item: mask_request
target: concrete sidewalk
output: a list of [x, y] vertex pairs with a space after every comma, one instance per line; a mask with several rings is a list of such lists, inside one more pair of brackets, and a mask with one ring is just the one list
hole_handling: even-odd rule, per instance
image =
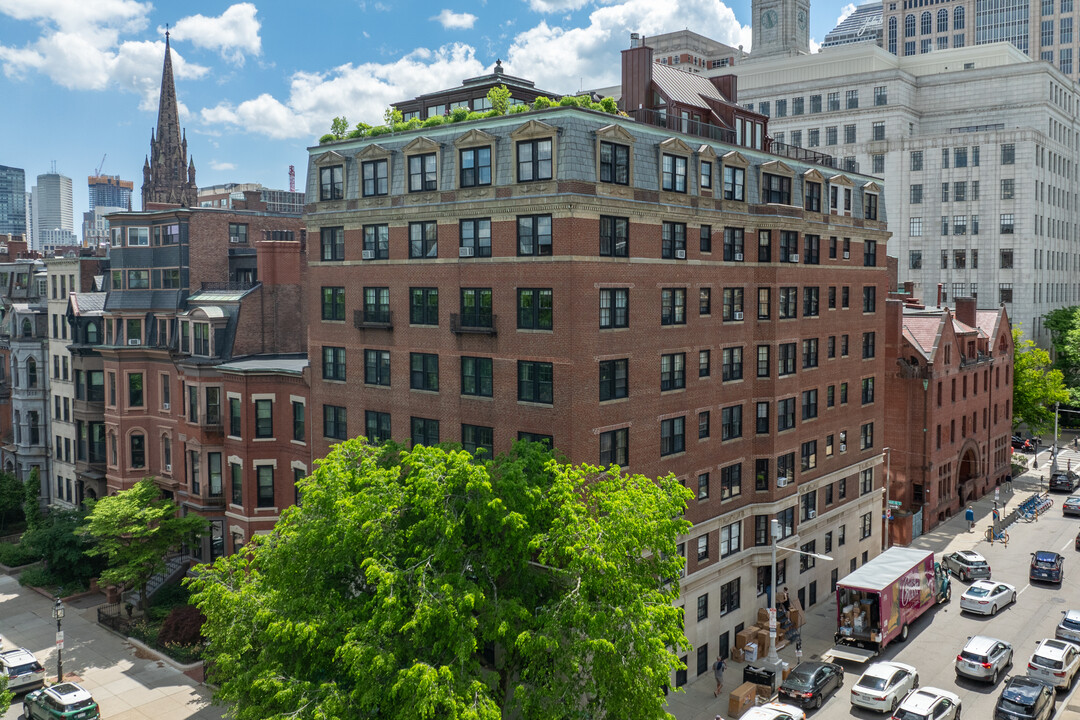
[[[681, 688], [683, 692], [668, 694], [668, 710], [679, 720], [711, 720], [728, 717], [729, 692], [740, 685], [746, 665], [728, 658], [723, 689], [719, 697], [713, 698], [712, 672]], [[972, 504], [976, 517], [975, 532], [968, 532], [962, 512], [915, 540], [910, 547], [932, 550], [938, 555], [964, 549], [971, 550], [984, 541], [983, 532], [990, 525], [995, 493], [991, 492]], [[821, 655], [833, 647], [836, 624], [835, 598], [831, 596], [814, 607], [804, 610], [805, 622], [801, 630], [803, 660], [819, 660]], [[1011, 493], [1001, 489], [1002, 516], [1006, 517], [1024, 499], [1034, 492], [1045, 491], [1049, 468], [1049, 453], [1044, 451], [1039, 454], [1039, 469], [1028, 471], [1013, 481]], [[1080, 699], [1075, 706], [1061, 707], [1056, 720], [1080, 720]], [[778, 651], [778, 656], [792, 667], [796, 666], [794, 642]], [[1080, 453], [1076, 453], [1073, 465], [1080, 468]], [[1064, 467], [1066, 455], [1064, 448], [1059, 463]]]

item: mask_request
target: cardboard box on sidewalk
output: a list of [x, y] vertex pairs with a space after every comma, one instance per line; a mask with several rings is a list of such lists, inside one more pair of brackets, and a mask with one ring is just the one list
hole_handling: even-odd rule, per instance
[[773, 693], [773, 689], [770, 685], [760, 684], [755, 685], [757, 697], [767, 699], [772, 697]]
[[754, 641], [756, 631], [752, 629], [744, 629], [736, 634], [736, 648], [742, 649], [749, 643]]
[[740, 662], [745, 662], [745, 658], [744, 649], [740, 647], [736, 647], [731, 651], [731, 656], [734, 661]]
[[769, 620], [769, 616], [768, 609], [764, 608], [759, 608], [757, 612], [757, 621], [758, 625], [764, 627], [768, 627]]
[[738, 718], [753, 706], [757, 688], [755, 684], [747, 682], [739, 686], [730, 693], [728, 713], [732, 718]]

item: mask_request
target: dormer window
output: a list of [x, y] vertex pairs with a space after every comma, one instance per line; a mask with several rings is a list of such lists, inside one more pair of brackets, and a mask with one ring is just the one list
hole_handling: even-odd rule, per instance
[[437, 153], [426, 153], [408, 157], [409, 177], [409, 192], [433, 191], [437, 189]]
[[543, 180], [548, 180], [552, 178], [552, 139], [537, 139], [539, 140], [518, 141], [517, 149], [518, 182], [525, 182]]
[[343, 199], [344, 195], [343, 184], [343, 165], [334, 165], [320, 168], [320, 200], [323, 201]]
[[86, 343], [90, 345], [96, 345], [100, 343], [100, 330], [98, 324], [95, 322], [88, 322], [85, 329], [86, 339]]
[[127, 235], [127, 245], [130, 247], [146, 247], [150, 245], [149, 236], [149, 227], [129, 227]]
[[679, 156], [664, 154], [662, 160], [662, 190], [683, 193], [687, 193], [687, 158]]
[[137, 318], [128, 318], [126, 321], [126, 334], [128, 345], [140, 345], [142, 342], [142, 320]]
[[211, 355], [210, 334], [210, 323], [192, 322], [193, 342], [192, 354], [209, 357]]
[[383, 159], [362, 162], [363, 190], [363, 197], [384, 196], [388, 194], [388, 159]]

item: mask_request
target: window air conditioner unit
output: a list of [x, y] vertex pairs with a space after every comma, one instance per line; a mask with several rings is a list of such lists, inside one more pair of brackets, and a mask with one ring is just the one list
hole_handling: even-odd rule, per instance
[[165, 402], [162, 404], [162, 408], [165, 410], [170, 410], [170, 404], [169, 402]]
[[459, 258], [474, 257], [474, 247], [459, 247]]
[[738, 262], [742, 262], [744, 258], [744, 257], [743, 253], [735, 253], [734, 256], [734, 260]]
[[172, 469], [171, 464], [166, 464], [165, 467], [165, 471], [171, 473]]
[[845, 251], [847, 250], [843, 251], [843, 258], [846, 259], [850, 259], [850, 251]]
[[362, 260], [375, 260], [375, 250], [362, 250]]
[[230, 243], [239, 243], [241, 240], [239, 236], [232, 235], [231, 237], [230, 235]]
[[841, 443], [839, 446], [840, 453], [841, 452], [846, 452], [846, 445], [845, 443]]
[[799, 263], [801, 257], [797, 254], [791, 254], [789, 260], [792, 263]]
[[808, 515], [808, 519], [812, 520], [816, 518], [816, 511], [814, 510], [808, 510], [807, 517]]
[[788, 483], [787, 477], [782, 475], [783, 476], [778, 476], [777, 481], [777, 487], [781, 488], [786, 486]]
[[734, 315], [734, 320], [739, 321], [743, 320], [744, 316], [744, 312], [735, 312]]
[[130, 346], [134, 346], [141, 345], [141, 339], [135, 338], [130, 338], [126, 343]]
[[686, 251], [684, 250], [676, 250], [675, 253], [675, 257], [678, 259], [685, 259], [686, 257]]

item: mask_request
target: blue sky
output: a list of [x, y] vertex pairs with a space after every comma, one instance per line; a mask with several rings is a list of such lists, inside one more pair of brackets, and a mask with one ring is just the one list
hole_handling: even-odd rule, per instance
[[[0, 0], [0, 164], [25, 168], [29, 185], [55, 161], [57, 170], [74, 179], [76, 223], [87, 208], [86, 180], [107, 154], [102, 171], [141, 184], [141, 168], [155, 121], [166, 23], [171, 26], [177, 92], [200, 187], [226, 182], [260, 182], [271, 188], [287, 188], [288, 165], [294, 164], [301, 179], [306, 169], [306, 147], [328, 130], [331, 117], [344, 114], [350, 122], [379, 123], [387, 103], [458, 84], [461, 79], [487, 72], [500, 57], [507, 72], [534, 80], [543, 89], [563, 93], [618, 83], [619, 54], [632, 30], [648, 35], [687, 28], [729, 44], [750, 46], [750, 1], [725, 3], [714, 0], [435, 0], [428, 2], [353, 0], [217, 3], [196, 0], [155, 4], [133, 0]], [[851, 6], [841, 0], [813, 4], [810, 37], [819, 42]]]

